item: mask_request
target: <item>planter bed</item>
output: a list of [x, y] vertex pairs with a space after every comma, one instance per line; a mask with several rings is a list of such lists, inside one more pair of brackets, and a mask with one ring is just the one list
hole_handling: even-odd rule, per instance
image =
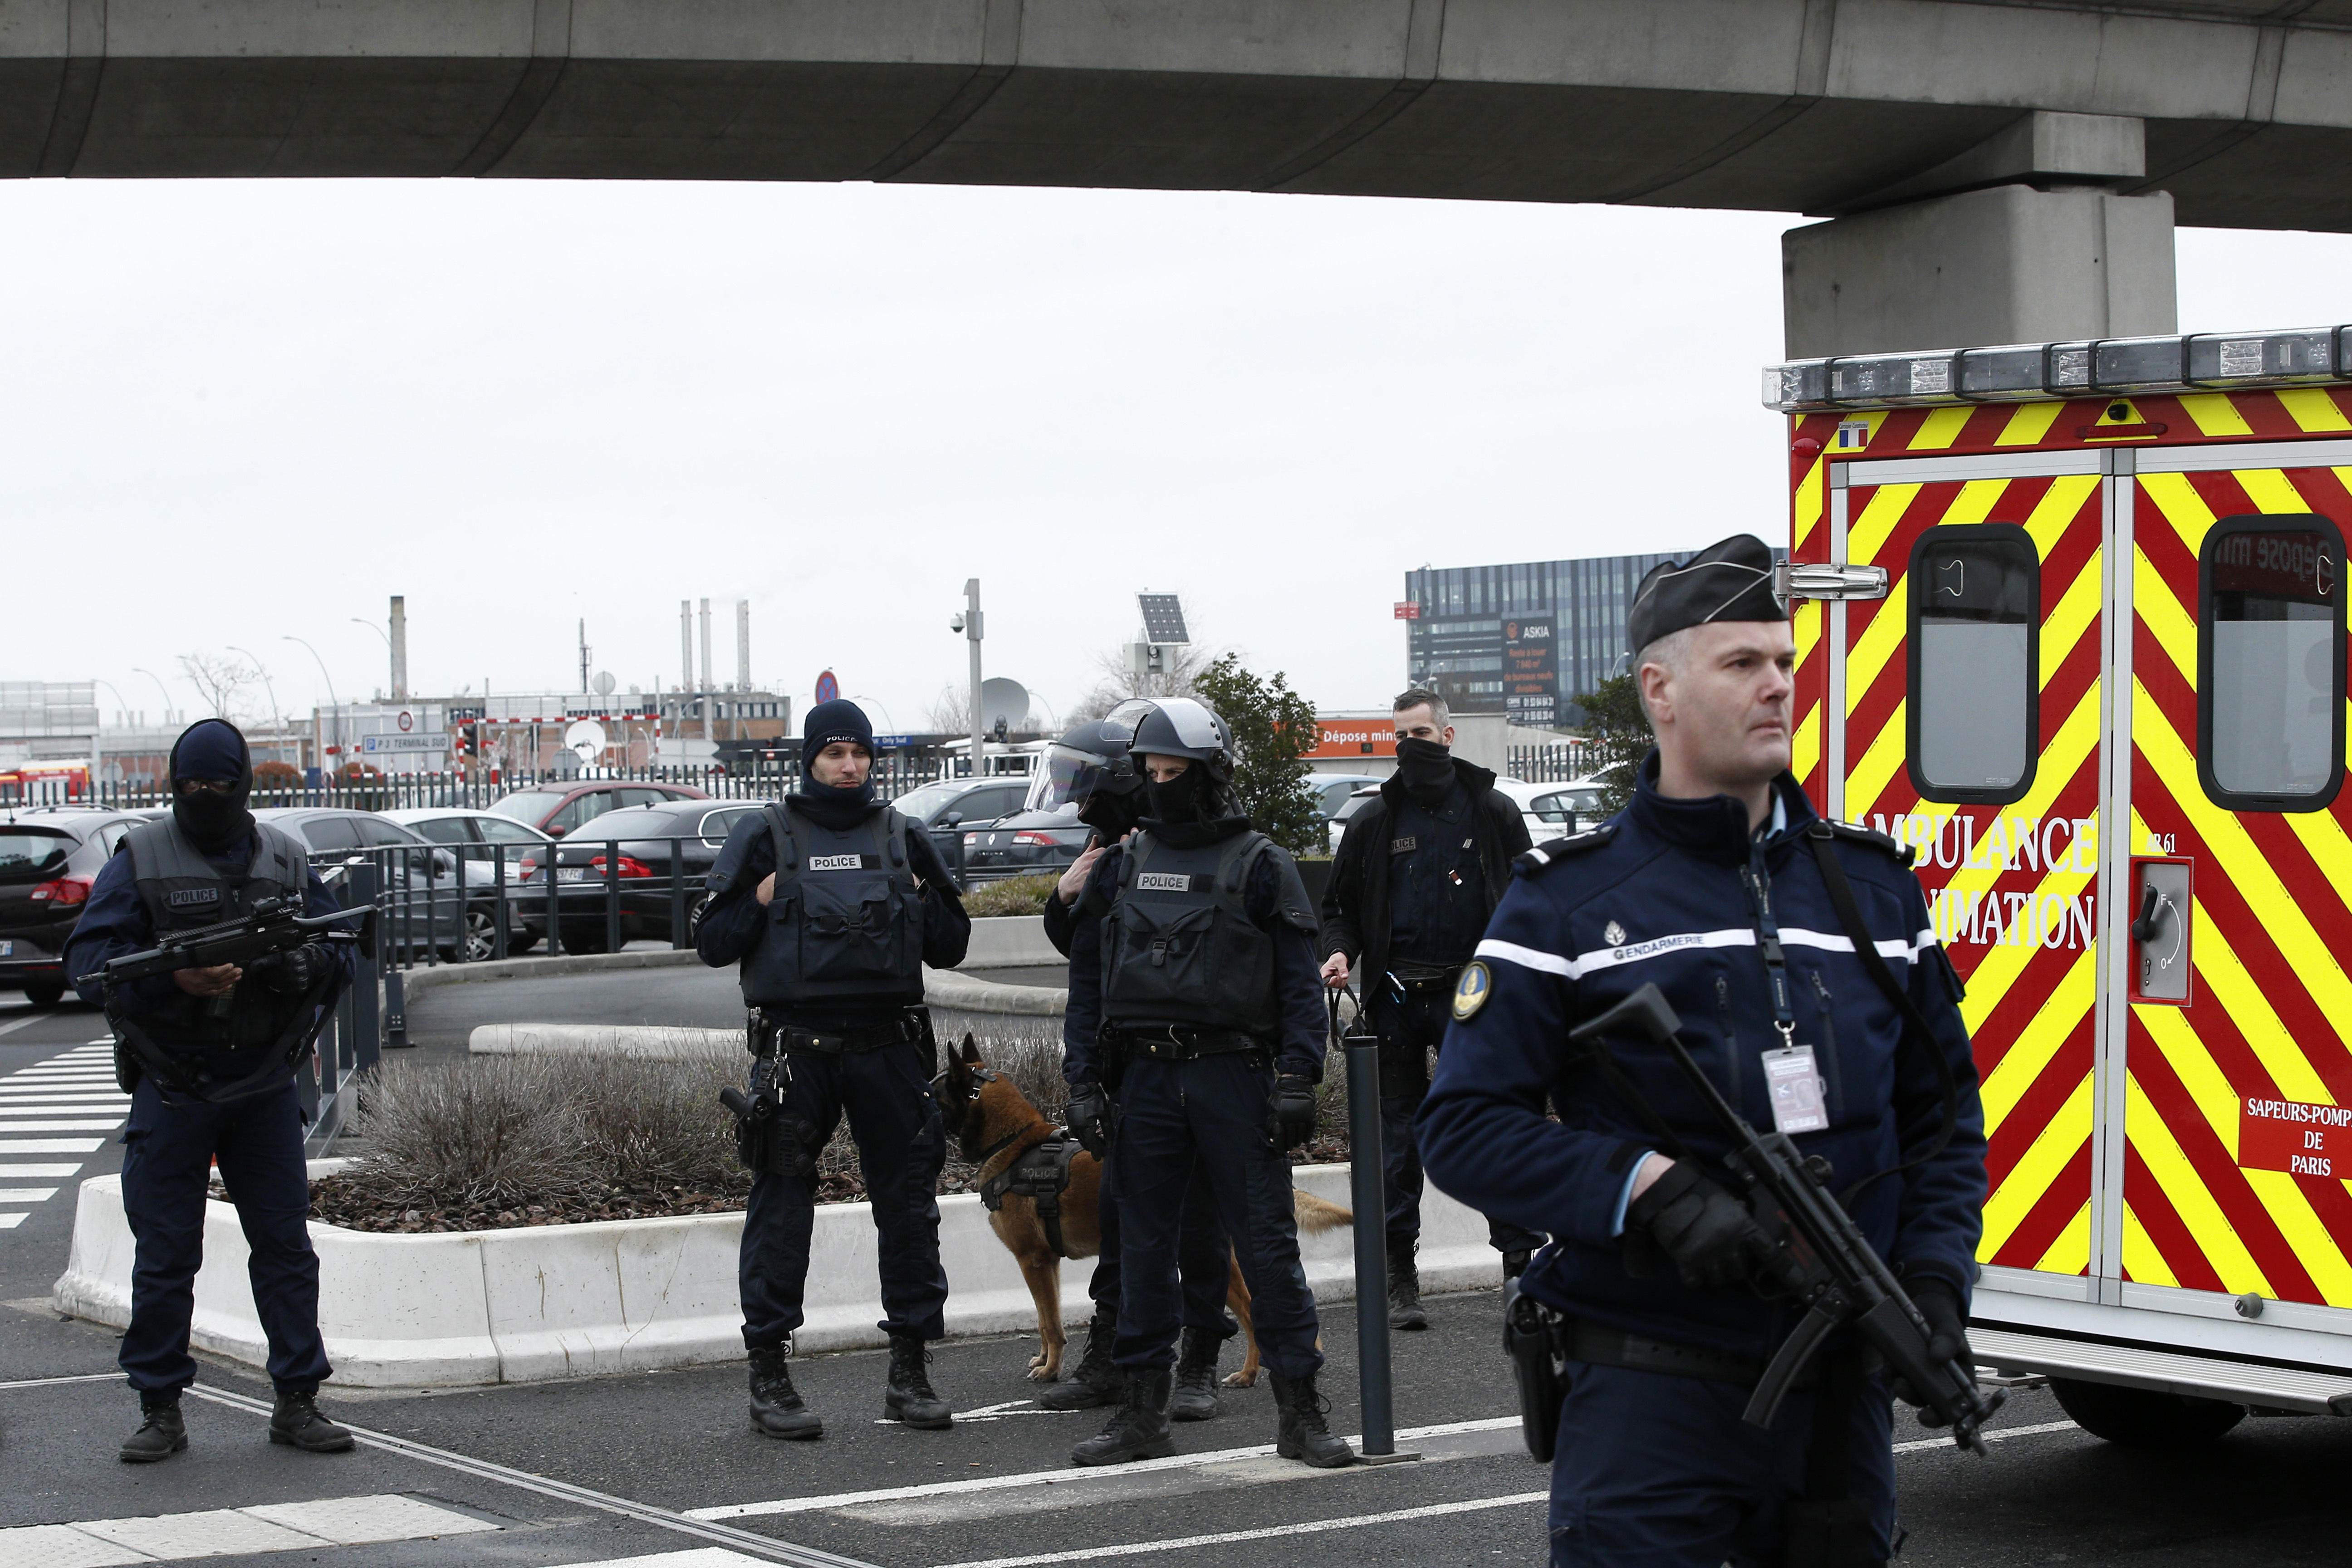
[[[740, 1361], [742, 1353], [735, 1264], [743, 1216], [737, 1212], [676, 1217], [522, 1226], [456, 1234], [367, 1234], [313, 1220], [310, 1230], [321, 1259], [320, 1322], [339, 1383], [348, 1386], [456, 1386], [545, 1380]], [[867, 1205], [844, 1202], [817, 1210], [802, 1352], [880, 1347], [874, 1226]], [[960, 1336], [1034, 1331], [1035, 1310], [1016, 1264], [990, 1229], [976, 1194], [941, 1197], [941, 1258], [950, 1282], [948, 1332]], [[57, 1310], [118, 1327], [128, 1324], [132, 1241], [122, 1212], [119, 1175], [81, 1183], [69, 1266], [52, 1289]], [[204, 1266], [196, 1280], [192, 1341], [197, 1346], [257, 1367], [267, 1354], [251, 1300], [244, 1238], [229, 1205], [207, 1204]], [[1424, 1196], [1421, 1273], [1425, 1290], [1498, 1285], [1501, 1273], [1481, 1217], [1433, 1189]], [[1320, 1300], [1353, 1297], [1352, 1238], [1342, 1231], [1301, 1238], [1310, 1284]], [[1299, 1166], [1296, 1183], [1328, 1201], [1349, 1203], [1347, 1165]], [[1068, 1323], [1081, 1324], [1091, 1310], [1086, 1292], [1092, 1259], [1063, 1265], [1063, 1307]], [[1026, 1389], [1019, 1357], [1008, 1351], [1003, 1383], [1008, 1394]], [[319, 1162], [312, 1175], [329, 1175], [341, 1162]]]

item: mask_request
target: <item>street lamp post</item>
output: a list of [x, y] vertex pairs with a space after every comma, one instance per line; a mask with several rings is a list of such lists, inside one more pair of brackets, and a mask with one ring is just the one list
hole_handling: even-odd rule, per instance
[[161, 721], [167, 728], [173, 721], [172, 712], [168, 692], [160, 678], [142, 667], [134, 667], [134, 673], [145, 675], [158, 686], [159, 693], [164, 703]]
[[982, 703], [983, 622], [978, 578], [966, 583], [967, 609], [962, 628], [969, 644], [969, 667], [970, 776], [977, 780], [982, 774], [984, 725]]
[[[336, 695], [327, 668], [314, 647], [304, 639], [290, 634], [283, 634], [282, 640], [295, 641], [310, 652], [329, 689], [331, 709], [334, 713], [332, 751], [334, 754], [341, 754], [340, 702]], [[331, 779], [332, 768], [324, 770]]]

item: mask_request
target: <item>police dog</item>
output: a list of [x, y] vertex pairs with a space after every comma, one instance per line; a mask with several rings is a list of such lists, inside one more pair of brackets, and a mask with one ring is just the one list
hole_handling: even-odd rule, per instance
[[[974, 1185], [1011, 1166], [1029, 1150], [1053, 1137], [1058, 1130], [1037, 1110], [1013, 1081], [987, 1068], [969, 1033], [950, 1058], [941, 1093], [944, 1113], [966, 1156], [979, 1164]], [[1040, 1349], [1028, 1363], [1028, 1379], [1043, 1383], [1059, 1380], [1066, 1342], [1061, 1312], [1059, 1261], [1033, 1199], [1008, 1191], [990, 1218], [992, 1228], [1018, 1262], [1037, 1309]], [[1102, 1167], [1094, 1155], [1079, 1151], [1069, 1163], [1069, 1184], [1061, 1195], [1059, 1225], [1066, 1256], [1093, 1258], [1101, 1247], [1097, 1209]], [[1243, 1366], [1222, 1380], [1226, 1387], [1253, 1387], [1262, 1367], [1250, 1310], [1250, 1295], [1236, 1258], [1229, 1258], [1227, 1304], [1244, 1334], [1246, 1353]], [[1353, 1223], [1351, 1212], [1294, 1187], [1294, 1212], [1299, 1231], [1313, 1235]]]

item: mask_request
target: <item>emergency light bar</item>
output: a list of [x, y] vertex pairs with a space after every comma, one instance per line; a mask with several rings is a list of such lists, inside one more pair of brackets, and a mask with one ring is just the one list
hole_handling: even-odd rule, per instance
[[2030, 401], [2140, 392], [2171, 393], [2352, 382], [2352, 326], [2261, 333], [2214, 333], [2084, 341], [1811, 359], [1769, 367], [1764, 373], [1762, 402], [1784, 413], [1867, 407]]

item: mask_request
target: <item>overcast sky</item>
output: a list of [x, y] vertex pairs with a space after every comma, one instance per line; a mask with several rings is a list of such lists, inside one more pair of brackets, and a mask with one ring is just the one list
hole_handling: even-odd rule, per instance
[[[1138, 589], [1181, 592], [1197, 639], [1237, 650], [1328, 710], [1381, 706], [1402, 681], [1403, 634], [1390, 614], [1407, 569], [1689, 547], [1737, 530], [1785, 531], [1778, 419], [1757, 405], [1758, 370], [1780, 352], [1779, 215], [1267, 195], [789, 184], [38, 181], [0, 184], [0, 288], [12, 303], [0, 410], [9, 554], [0, 679], [107, 679], [137, 709], [196, 706], [177, 656], [251, 648], [289, 711], [327, 698], [309, 638], [345, 701], [383, 687], [386, 596], [406, 595], [413, 691], [576, 689], [576, 622], [623, 690], [678, 680], [677, 600], [710, 597], [719, 677], [734, 676], [732, 601], [751, 601], [753, 678], [805, 704], [828, 666], [885, 730], [919, 730], [943, 687], [965, 680], [965, 645], [947, 628], [967, 576], [982, 580], [988, 673], [1023, 679], [1056, 713], [1097, 684], [1098, 658], [1134, 634]], [[2352, 237], [2190, 230], [2179, 237], [2184, 330], [2352, 321]]]

